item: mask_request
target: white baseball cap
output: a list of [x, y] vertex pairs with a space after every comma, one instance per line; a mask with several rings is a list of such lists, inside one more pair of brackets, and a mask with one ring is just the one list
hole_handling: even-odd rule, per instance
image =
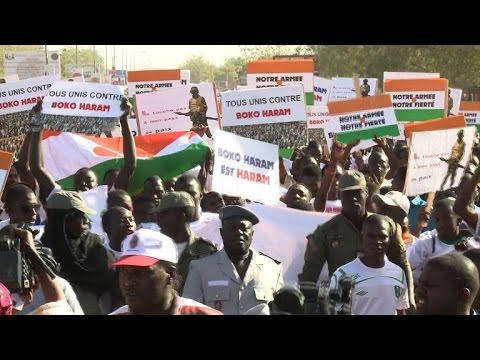
[[402, 209], [405, 213], [405, 216], [407, 216], [409, 212], [410, 206], [410, 202], [406, 196], [400, 192], [396, 191], [391, 191], [383, 195], [379, 194], [375, 194], [373, 198], [377, 198], [380, 200], [385, 204], [394, 207], [398, 207]]
[[119, 260], [114, 263], [113, 266], [135, 266], [146, 267], [151, 266], [161, 260], [170, 262], [176, 264], [178, 259], [177, 250], [174, 241], [169, 237], [157, 231], [146, 229], [139, 229], [125, 238], [122, 243], [122, 254]]

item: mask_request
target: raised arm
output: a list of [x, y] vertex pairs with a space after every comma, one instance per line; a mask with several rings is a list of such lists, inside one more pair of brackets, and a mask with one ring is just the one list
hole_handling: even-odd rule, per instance
[[18, 155], [17, 168], [19, 175], [21, 180], [31, 186], [35, 192], [36, 187], [36, 183], [35, 178], [30, 169], [29, 161], [30, 145], [30, 141], [32, 135], [30, 131], [26, 136], [24, 140], [21, 148]]
[[400, 161], [392, 150], [388, 145], [386, 139], [387, 138], [377, 138], [376, 135], [373, 140], [385, 153], [388, 158], [389, 162], [390, 169], [388, 173], [392, 175], [388, 177], [391, 178], [395, 172], [401, 165]]
[[329, 192], [336, 175], [338, 165], [342, 170], [346, 161], [353, 147], [357, 146], [359, 144], [359, 140], [355, 142], [349, 144], [345, 147], [334, 139], [332, 146], [331, 153], [331, 159], [325, 171], [319, 188], [315, 197], [314, 204], [315, 211], [324, 212], [326, 204], [327, 198]]
[[463, 183], [463, 186], [459, 187], [458, 191], [457, 198], [453, 206], [453, 211], [461, 217], [469, 226], [475, 233], [477, 228], [478, 216], [474, 209], [469, 206], [473, 198], [476, 185], [480, 182], [480, 165], [471, 177]]
[[[30, 126], [31, 137], [30, 144], [30, 168], [33, 175], [37, 181], [39, 186], [41, 198], [47, 197], [54, 189], [56, 184], [52, 177], [43, 166], [43, 151], [41, 143], [42, 130], [40, 125], [32, 123]], [[42, 108], [42, 103], [38, 102], [33, 108], [31, 114], [32, 116], [36, 115], [40, 115]]]
[[115, 189], [122, 189], [127, 191], [130, 180], [134, 174], [136, 167], [136, 155], [135, 142], [129, 126], [128, 120], [128, 116], [130, 112], [130, 105], [127, 98], [123, 98], [121, 108], [124, 112], [120, 119], [123, 141], [124, 165], [121, 169], [115, 181], [114, 185]]

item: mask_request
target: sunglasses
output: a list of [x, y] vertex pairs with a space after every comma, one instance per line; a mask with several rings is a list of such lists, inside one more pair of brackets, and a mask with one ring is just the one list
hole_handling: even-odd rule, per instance
[[37, 204], [38, 205], [28, 205], [20, 207], [21, 210], [25, 213], [30, 213], [34, 209], [37, 214], [39, 211], [41, 206]]

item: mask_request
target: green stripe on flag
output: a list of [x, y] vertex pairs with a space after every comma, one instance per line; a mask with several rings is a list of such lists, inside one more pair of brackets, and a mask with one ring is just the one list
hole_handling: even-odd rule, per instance
[[291, 156], [292, 156], [294, 149], [290, 148], [280, 148], [279, 151], [279, 156], [288, 160], [290, 160]]
[[403, 110], [395, 109], [395, 114], [398, 122], [413, 121], [411, 122], [436, 119], [444, 117], [444, 109], [412, 110]]
[[[155, 157], [148, 159], [137, 159], [137, 165], [135, 173], [130, 182], [128, 191], [132, 196], [143, 190], [143, 183], [146, 178], [153, 175], [158, 175], [165, 181], [181, 174], [189, 170], [198, 165], [202, 164], [205, 158], [208, 146], [204, 143], [199, 143], [190, 145], [184, 150], [171, 154], [163, 156]], [[93, 166], [90, 168], [97, 176], [99, 184], [103, 183], [103, 178], [107, 170], [114, 168], [119, 168], [123, 167], [124, 159], [111, 159]], [[73, 175], [56, 182], [66, 190], [74, 190]]]
[[391, 125], [362, 130], [358, 131], [354, 131], [342, 133], [337, 133], [337, 140], [342, 143], [346, 144], [358, 140], [364, 140], [373, 139], [375, 135], [378, 137], [390, 136], [393, 137], [399, 135], [398, 125], [395, 124]]
[[306, 93], [305, 94], [305, 101], [307, 106], [314, 106], [314, 93], [312, 92], [308, 92]]

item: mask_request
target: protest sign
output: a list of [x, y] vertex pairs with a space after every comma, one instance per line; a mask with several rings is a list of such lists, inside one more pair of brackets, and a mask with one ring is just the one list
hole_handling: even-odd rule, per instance
[[[325, 127], [330, 120], [327, 106], [316, 106], [312, 107], [307, 105], [307, 116], [308, 140], [314, 140], [321, 144], [325, 144], [326, 140], [325, 130], [324, 132]], [[331, 148], [331, 142], [329, 146]]]
[[59, 76], [39, 76], [41, 77], [32, 78], [9, 83], [0, 84], [0, 115], [15, 113], [28, 110], [29, 112], [35, 104], [45, 96], [52, 85], [60, 79]]
[[[176, 112], [184, 114], [190, 112], [189, 105], [192, 98], [191, 88], [183, 86], [173, 88], [166, 90], [157, 90], [135, 95], [135, 100], [139, 134], [144, 135], [176, 131], [186, 131], [191, 129], [194, 125], [191, 116], [176, 114]], [[218, 121], [219, 115], [216, 101], [215, 88], [213, 83], [202, 83], [195, 86], [199, 89], [198, 95], [204, 97], [207, 107], [207, 122], [209, 129], [218, 128]]]
[[303, 93], [303, 87], [299, 85], [226, 92], [222, 93], [222, 115], [223, 129], [241, 136], [279, 145], [279, 147], [284, 148], [305, 145], [307, 139], [305, 99]]
[[407, 196], [413, 196], [420, 194], [442, 190], [457, 186], [461, 180], [463, 169], [468, 161], [473, 143], [475, 132], [475, 128], [472, 127], [443, 130], [417, 132], [413, 132], [411, 140], [406, 182], [405, 187], [405, 192]]
[[303, 84], [305, 96], [305, 103], [310, 106], [314, 106], [314, 78], [313, 74], [314, 68], [314, 63], [313, 59], [300, 59], [298, 60], [258, 60], [252, 61], [247, 64], [247, 85], [250, 89], [272, 87]]
[[385, 85], [384, 92], [391, 95], [396, 117], [399, 122], [409, 121], [414, 122], [446, 117], [446, 111], [448, 104], [448, 98], [447, 94], [448, 88], [448, 79], [391, 79], [385, 81]]
[[4, 187], [6, 183], [7, 179], [11, 166], [13, 162], [13, 154], [9, 152], [1, 151], [0, 152], [0, 198], [2, 194]]
[[130, 98], [138, 94], [150, 92], [154, 89], [157, 90], [175, 88], [175, 87], [184, 86], [188, 87], [190, 84], [190, 70], [171, 69], [173, 70], [150, 70], [128, 71], [128, 91]]
[[332, 79], [333, 83], [332, 87], [332, 91], [330, 96], [329, 101], [351, 99], [356, 97], [360, 97], [360, 87], [364, 82], [365, 79], [367, 84], [370, 86], [369, 96], [374, 96], [377, 90], [378, 78], [341, 78], [337, 77]]
[[120, 117], [124, 112], [121, 108], [121, 102], [124, 95], [121, 87], [107, 84], [87, 83], [62, 81], [55, 83], [49, 91], [43, 102], [43, 109], [41, 115], [34, 118], [32, 122], [43, 126], [44, 129], [55, 131], [63, 131], [90, 134], [100, 134], [106, 132], [110, 132], [115, 129]]
[[59, 76], [43, 76], [34, 78], [0, 84], [0, 137], [7, 138], [24, 135], [28, 132], [30, 121], [29, 114], [34, 105], [46, 95], [48, 90], [52, 84], [60, 79]]
[[462, 128], [467, 125], [465, 119], [464, 115], [459, 115], [457, 116], [453, 116], [446, 118], [436, 119], [419, 122], [413, 123], [404, 123], [404, 129], [405, 137], [410, 139], [414, 132], [418, 132], [440, 130], [444, 130], [456, 128]]
[[214, 133], [215, 142], [214, 146], [215, 156], [215, 160], [212, 185], [212, 190], [227, 195], [244, 197], [254, 201], [272, 205], [278, 204], [279, 198], [278, 193], [279, 185], [279, 171], [278, 146], [262, 142], [241, 137], [215, 128]]
[[47, 95], [44, 99], [42, 113], [52, 115], [82, 116], [85, 117], [119, 117], [124, 113], [121, 109], [121, 102], [124, 95], [122, 89], [118, 86], [105, 84], [83, 83], [63, 81], [61, 82], [56, 82], [48, 91]]
[[330, 121], [335, 127], [338, 142], [349, 143], [358, 140], [365, 140], [372, 139], [376, 136], [379, 137], [390, 136], [394, 137], [399, 135], [399, 131], [390, 96], [386, 94], [340, 101], [329, 102], [328, 107], [330, 115]]
[[477, 130], [480, 130], [480, 101], [461, 101], [459, 110], [459, 114], [465, 116], [465, 118], [467, 126], [476, 126]]
[[448, 111], [448, 116], [457, 115], [459, 115], [460, 103], [461, 103], [462, 95], [462, 89], [449, 88], [449, 95], [447, 113]]
[[433, 73], [413, 72], [384, 72], [383, 76], [383, 80], [384, 90], [385, 88], [385, 84], [386, 80], [397, 79], [421, 79], [436, 78], [440, 78], [440, 74], [438, 73]]
[[333, 81], [325, 78], [314, 76], [314, 106], [326, 106], [331, 94], [332, 89], [333, 85]]

